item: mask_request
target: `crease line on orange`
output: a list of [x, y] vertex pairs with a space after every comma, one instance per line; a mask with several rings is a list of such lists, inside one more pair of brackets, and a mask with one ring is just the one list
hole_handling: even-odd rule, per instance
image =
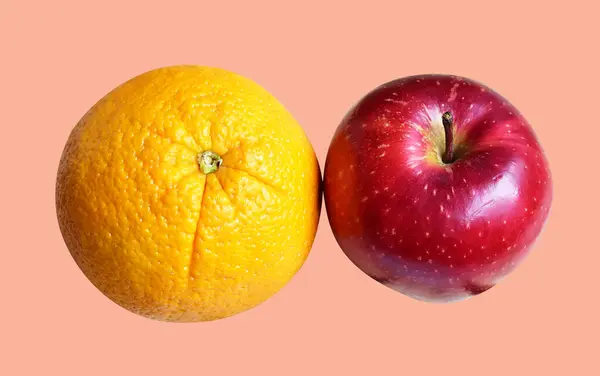
[[[195, 152], [194, 148], [190, 147], [190, 146], [173, 139], [169, 136], [165, 134], [161, 134], [157, 129], [150, 127], [147, 128], [149, 134], [152, 134], [162, 139], [167, 141], [171, 144], [177, 145], [185, 148], [190, 151]], [[194, 137], [190, 134], [188, 134], [192, 139], [195, 143], [197, 143]]]
[[284, 190], [282, 188], [278, 187], [258, 176], [243, 169], [233, 167], [224, 165], [223, 165], [219, 168], [227, 168], [247, 175], [254, 179], [260, 183], [274, 190], [278, 193], [283, 193]]
[[192, 269], [195, 265], [195, 257], [199, 252], [196, 245], [200, 237], [201, 239], [200, 232], [201, 223], [202, 218], [202, 214], [204, 206], [204, 201], [206, 193], [208, 180], [208, 175], [204, 175], [204, 181], [202, 194], [200, 202], [200, 206], [199, 211], [193, 243], [191, 248], [190, 261], [188, 265], [187, 278], [188, 276], [188, 285], [189, 287], [189, 282], [192, 277]]
[[215, 178], [221, 189], [224, 193], [228, 200], [235, 209], [235, 204], [232, 198], [226, 191], [224, 185], [225, 184], [222, 184], [218, 176], [218, 174], [215, 174]]
[[[195, 257], [199, 252], [197, 245], [198, 239], [200, 238], [201, 224], [202, 215], [204, 208], [204, 201], [208, 184], [208, 175], [204, 173], [204, 181], [202, 195], [199, 209], [198, 220], [196, 225], [196, 229], [191, 250], [190, 261], [188, 267], [188, 276], [187, 280], [189, 289], [189, 283], [192, 276], [192, 268], [195, 267]], [[211, 150], [213, 142], [212, 137], [212, 122], [209, 122], [208, 125], [209, 129], [208, 136], [208, 141], [209, 145], [207, 150]]]

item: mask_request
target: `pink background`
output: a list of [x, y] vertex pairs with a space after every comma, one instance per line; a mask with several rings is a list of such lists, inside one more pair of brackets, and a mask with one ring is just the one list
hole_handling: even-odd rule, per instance
[[[357, 6], [348, 1], [305, 1], [292, 5], [285, 1], [163, 1], [151, 6], [149, 1], [2, 1], [0, 5], [1, 86], [0, 189], [1, 268], [0, 375], [350, 375], [379, 374], [430, 375], [599, 375], [598, 270], [600, 264], [598, 166], [600, 151], [599, 6], [593, 1], [546, 2], [504, 1], [366, 1]], [[405, 297], [370, 280], [348, 261], [336, 244], [323, 214], [315, 246], [303, 269], [279, 294], [252, 311], [221, 321], [199, 324], [167, 324], [138, 317], [113, 304], [88, 282], [71, 259], [58, 230], [54, 205], [54, 181], [59, 158], [70, 129], [96, 100], [124, 80], [153, 68], [181, 63], [217, 66], [235, 71], [256, 80], [280, 99], [303, 125], [323, 164], [332, 132], [349, 107], [370, 89], [393, 78], [418, 73], [453, 73], [479, 80], [495, 89], [520, 109], [534, 126], [551, 162], [556, 195], [548, 224], [527, 261], [497, 287], [470, 301], [445, 305], [424, 304]]]

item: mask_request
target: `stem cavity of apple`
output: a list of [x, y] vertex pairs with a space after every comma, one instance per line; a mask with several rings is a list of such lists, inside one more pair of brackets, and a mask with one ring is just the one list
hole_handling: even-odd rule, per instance
[[453, 115], [449, 112], [445, 112], [442, 116], [442, 123], [444, 127], [445, 135], [445, 150], [442, 156], [442, 161], [445, 163], [452, 163], [454, 160], [454, 155], [453, 125]]

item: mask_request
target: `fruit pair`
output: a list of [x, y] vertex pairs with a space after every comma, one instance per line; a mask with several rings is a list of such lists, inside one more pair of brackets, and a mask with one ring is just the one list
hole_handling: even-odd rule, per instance
[[[165, 321], [207, 321], [230, 316], [253, 307], [272, 296], [289, 281], [305, 261], [315, 237], [321, 205], [321, 172], [310, 141], [288, 111], [270, 94], [251, 80], [221, 69], [192, 66], [177, 66], [152, 70], [122, 84], [95, 104], [76, 125], [67, 141], [58, 170], [56, 200], [59, 225], [69, 251], [87, 278], [112, 301], [142, 316]], [[547, 163], [531, 129], [519, 112], [490, 90], [472, 81], [448, 76], [409, 77], [384, 85], [366, 96], [348, 113], [334, 136], [325, 165], [324, 182], [327, 211], [334, 235], [350, 259], [370, 276], [409, 295], [430, 300], [460, 298], [484, 291], [518, 264], [539, 232], [547, 215], [552, 195]]]

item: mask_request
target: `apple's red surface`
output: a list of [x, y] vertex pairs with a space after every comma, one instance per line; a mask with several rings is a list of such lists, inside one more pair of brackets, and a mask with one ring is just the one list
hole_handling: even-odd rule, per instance
[[[528, 253], [546, 221], [552, 200], [552, 183], [548, 163], [531, 127], [519, 111], [493, 90], [466, 78], [444, 75], [424, 75], [403, 78], [382, 85], [364, 97], [343, 119], [332, 140], [325, 165], [325, 200], [328, 216], [337, 241], [350, 260], [372, 278], [409, 296], [428, 301], [446, 301], [466, 298], [489, 289], [516, 267]], [[441, 119], [445, 113], [451, 120], [446, 131]], [[450, 138], [453, 142], [447, 146], [445, 141]]]

